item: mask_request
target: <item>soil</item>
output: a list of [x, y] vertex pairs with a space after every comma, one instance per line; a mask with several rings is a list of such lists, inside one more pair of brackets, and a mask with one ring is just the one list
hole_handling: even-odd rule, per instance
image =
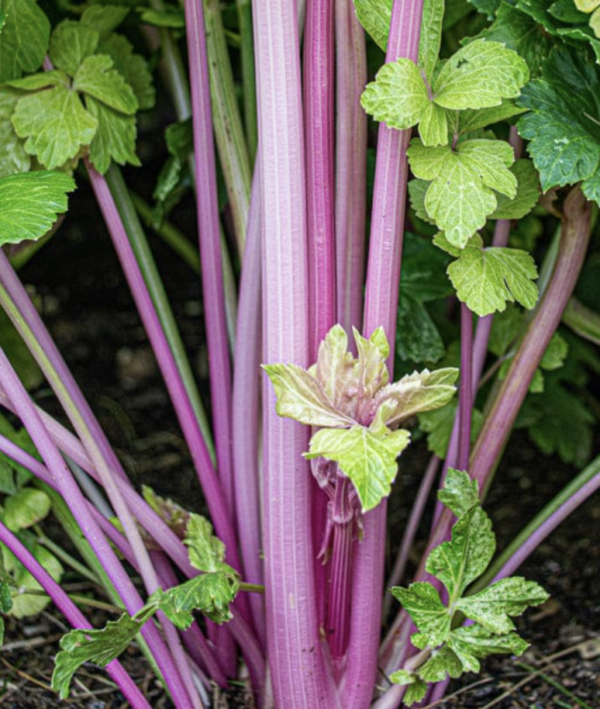
[[[44, 319], [136, 485], [144, 483], [193, 509], [202, 511], [202, 498], [180, 431], [117, 261], [92, 197], [82, 187], [72, 205], [76, 206], [55, 238], [22, 270], [22, 278], [36, 293]], [[533, 645], [520, 662], [504, 657], [487, 661], [480, 676], [469, 675], [448, 688], [457, 695], [442, 702], [438, 707], [553, 709], [561, 707], [600, 707], [600, 500], [596, 494], [553, 534], [524, 565], [519, 573], [544, 585], [552, 599], [519, 622], [521, 632]], [[535, 512], [577, 472], [556, 458], [542, 457], [520, 433], [510, 442], [486, 506], [494, 521], [500, 546], [506, 543]], [[15, 709], [57, 706], [56, 695], [49, 691], [50, 676], [58, 639], [65, 629], [59, 615], [50, 610], [19, 624], [9, 619], [0, 664], [0, 706]], [[186, 345], [204, 389], [206, 368], [201, 321], [200, 284], [188, 268], [159, 241], [151, 241]], [[59, 704], [66, 709], [116, 709], [128, 706], [103, 673], [91, 666], [78, 673], [71, 700]], [[412, 499], [427, 453], [419, 443], [403, 457], [404, 476], [391, 501], [391, 538], [397, 538], [408, 511], [403, 501]], [[170, 706], [140, 655], [133, 649], [123, 656], [126, 666], [156, 709]], [[47, 388], [35, 391], [37, 402], [60, 418], [60, 412]], [[214, 697], [214, 707], [243, 706], [233, 695]], [[68, 581], [81, 590], [81, 579], [73, 578]]]

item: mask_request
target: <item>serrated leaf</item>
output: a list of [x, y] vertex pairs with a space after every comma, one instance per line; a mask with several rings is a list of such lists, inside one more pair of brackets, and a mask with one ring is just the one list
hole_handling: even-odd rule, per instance
[[490, 219], [520, 219], [529, 213], [535, 206], [539, 200], [541, 193], [538, 174], [530, 160], [524, 159], [519, 159], [510, 168], [517, 181], [517, 189], [515, 197], [511, 199], [501, 193], [497, 198], [498, 205], [494, 213], [490, 215]]
[[391, 484], [397, 475], [397, 466], [396, 459], [408, 444], [410, 439], [409, 432], [401, 429], [391, 432], [374, 434], [373, 429], [362, 426], [354, 426], [349, 429], [323, 429], [314, 434], [311, 439], [309, 452], [303, 455], [308, 459], [322, 457], [337, 462], [341, 470], [352, 482], [360, 499], [362, 511], [366, 512], [376, 507], [383, 498], [388, 496], [391, 490]]
[[219, 571], [200, 575], [182, 584], [164, 591], [160, 590], [150, 598], [157, 602], [159, 609], [163, 611], [169, 620], [180, 629], [187, 629], [193, 622], [193, 611], [197, 610], [201, 612], [214, 622], [220, 624], [228, 621], [233, 617], [229, 607], [233, 601], [239, 589], [238, 575], [231, 571]]
[[463, 667], [461, 662], [458, 657], [450, 647], [445, 645], [440, 648], [433, 651], [432, 655], [428, 661], [419, 668], [418, 672], [420, 677], [427, 682], [439, 682], [445, 680], [448, 675], [453, 678], [459, 677], [463, 671]]
[[104, 103], [115, 110], [128, 115], [134, 114], [139, 106], [132, 88], [128, 85], [119, 72], [114, 69], [112, 59], [107, 55], [94, 55], [85, 59], [75, 74], [73, 85], [74, 89], [87, 94]]
[[466, 471], [460, 471], [450, 467], [447, 472], [443, 487], [438, 492], [438, 497], [439, 501], [451, 510], [458, 519], [465, 514], [474, 506], [480, 504], [478, 485], [477, 480], [472, 480]]
[[426, 562], [426, 571], [435, 576], [443, 583], [447, 590], [450, 598], [450, 605], [454, 604], [462, 595], [467, 586], [481, 575], [489, 564], [496, 548], [495, 536], [492, 531], [490, 519], [480, 507], [476, 506], [472, 508], [457, 521], [453, 528], [451, 541], [445, 542], [433, 549]]
[[461, 255], [461, 250], [449, 242], [447, 238], [443, 232], [438, 232], [433, 238], [432, 243], [437, 247], [453, 257], [457, 258]]
[[359, 384], [360, 396], [370, 400], [380, 388], [388, 383], [389, 377], [386, 361], [389, 354], [389, 343], [382, 327], [377, 327], [368, 339], [364, 338], [357, 329], [353, 327], [353, 334], [358, 354], [357, 375]]
[[386, 52], [390, 25], [393, 0], [354, 0], [355, 11], [359, 21], [365, 30], [385, 53]]
[[519, 105], [531, 110], [520, 118], [517, 125], [520, 134], [529, 141], [528, 150], [540, 175], [542, 189], [546, 191], [554, 186], [561, 186], [591, 179], [597, 174], [600, 158], [600, 134], [598, 128], [600, 116], [597, 100], [600, 90], [600, 80], [598, 66], [560, 46], [550, 56], [544, 65], [542, 77], [529, 83], [519, 99]]
[[408, 182], [408, 190], [411, 208], [415, 211], [417, 217], [429, 224], [435, 224], [435, 221], [430, 217], [425, 208], [425, 196], [429, 187], [429, 181], [414, 178]]
[[412, 583], [408, 588], [398, 587], [391, 588], [391, 592], [409, 614], [424, 640], [423, 646], [427, 645], [435, 647], [445, 642], [450, 632], [451, 614], [441, 601], [438, 591], [430, 583], [422, 582]]
[[272, 382], [277, 398], [277, 415], [294, 419], [308, 425], [331, 427], [345, 427], [355, 422], [337, 411], [326, 395], [318, 381], [302, 368], [296, 365], [272, 364], [274, 365], [262, 365]]
[[409, 293], [402, 292], [399, 301], [397, 334], [396, 339], [396, 354], [399, 358], [416, 362], [437, 362], [443, 355], [445, 350], [443, 341], [437, 328], [424, 305]]
[[493, 633], [500, 634], [508, 633], [516, 629], [510, 617], [520, 616], [528, 606], [535, 606], [544, 602], [549, 598], [549, 594], [538, 584], [532, 581], [528, 581], [521, 577], [509, 577], [501, 580], [475, 594], [462, 598], [456, 602], [456, 608], [462, 611], [465, 615]]
[[69, 695], [71, 680], [76, 671], [86, 662], [92, 662], [102, 667], [118, 657], [129, 645], [140, 630], [144, 622], [155, 612], [155, 608], [145, 608], [143, 613], [138, 614], [133, 618], [124, 613], [117, 621], [109, 621], [103, 630], [73, 630], [63, 637], [60, 642], [61, 651], [56, 655], [55, 666], [52, 677], [52, 689], [60, 694], [61, 699], [66, 699]]
[[56, 27], [51, 37], [49, 53], [52, 64], [59, 69], [66, 72], [71, 76], [75, 76], [81, 64], [95, 52], [101, 35], [93, 27], [70, 20], [65, 20]]
[[334, 325], [329, 331], [319, 346], [317, 361], [315, 365], [309, 369], [309, 373], [317, 380], [328, 399], [337, 411], [344, 411], [343, 404], [348, 402], [348, 389], [356, 384], [355, 366], [356, 362], [352, 355], [348, 350], [348, 339], [345, 330], [339, 325]]
[[213, 527], [207, 519], [197, 514], [191, 514], [185, 532], [185, 543], [189, 550], [190, 563], [199, 570], [205, 572], [213, 572], [221, 570], [225, 557], [225, 547], [222, 541], [213, 534]]
[[12, 121], [18, 136], [26, 139], [25, 148], [30, 155], [36, 155], [41, 164], [48, 169], [59, 167], [77, 156], [81, 148], [90, 144], [97, 129], [97, 122], [84, 108], [77, 93], [68, 89], [61, 84], [51, 89], [22, 97], [18, 102]]
[[462, 135], [476, 131], [496, 123], [505, 121], [510, 118], [523, 113], [525, 109], [516, 106], [515, 102], [504, 100], [501, 105], [485, 109], [469, 110], [460, 111], [458, 115], [458, 134]]
[[425, 0], [423, 4], [423, 14], [421, 26], [421, 33], [419, 42], [418, 63], [423, 70], [427, 81], [431, 84], [440, 49], [442, 31], [442, 27], [444, 16], [445, 4], [444, 0]]
[[45, 88], [62, 84], [66, 87], [69, 87], [70, 81], [68, 76], [65, 72], [58, 70], [54, 70], [41, 73], [29, 75], [22, 78], [13, 80], [7, 83], [8, 86], [24, 91], [36, 91]]
[[40, 171], [8, 176], [0, 180], [0, 243], [17, 243], [24, 240], [35, 240], [44, 235], [52, 226], [56, 219], [57, 215], [67, 210], [67, 200], [66, 193], [73, 190], [75, 186], [73, 179], [62, 173]]
[[429, 146], [447, 145], [449, 141], [448, 134], [448, 123], [446, 110], [436, 105], [435, 103], [429, 102], [429, 104], [422, 113], [419, 125], [419, 135], [424, 145]]
[[[456, 414], [457, 406], [456, 400], [452, 400], [449, 404], [435, 411], [427, 412], [419, 414], [419, 424], [421, 429], [429, 434], [427, 438], [428, 449], [442, 459], [446, 457], [449, 442]], [[471, 442], [474, 443], [481, 429], [483, 422], [483, 415], [478, 409], [473, 410], [471, 433]]]
[[23, 141], [18, 137], [10, 120], [21, 93], [4, 86], [0, 88], [0, 178], [8, 175], [29, 171], [31, 160], [24, 148]]
[[155, 106], [156, 94], [148, 64], [148, 63], [141, 55], [134, 53], [132, 44], [122, 35], [114, 33], [102, 39], [99, 45], [98, 51], [111, 57], [115, 68], [133, 90], [137, 100], [139, 110], [146, 110]]
[[113, 160], [120, 165], [130, 164], [139, 167], [141, 163], [135, 152], [135, 146], [137, 133], [136, 120], [135, 116], [127, 116], [112, 109], [90, 96], [85, 97], [87, 111], [98, 121], [98, 128], [90, 146], [90, 160], [99, 174], [105, 174]]
[[6, 499], [4, 505], [3, 520], [5, 525], [13, 532], [30, 527], [42, 520], [49, 514], [51, 507], [51, 501], [47, 494], [41, 490], [27, 487], [20, 490]]
[[427, 212], [451, 244], [463, 249], [470, 237], [485, 224], [487, 216], [493, 212], [497, 203], [494, 190], [513, 196], [516, 190], [516, 178], [508, 168], [513, 162], [512, 149], [505, 142], [490, 140], [472, 140], [463, 142], [454, 150], [448, 146], [440, 147], [425, 147], [418, 140], [413, 140], [408, 151], [410, 165], [415, 177], [431, 181], [425, 196], [424, 205]]
[[538, 298], [538, 289], [533, 282], [537, 277], [537, 269], [531, 256], [527, 252], [515, 249], [491, 247], [483, 248], [481, 238], [477, 235], [470, 241], [457, 260], [448, 267], [448, 274], [457, 292], [457, 297], [480, 317], [505, 309], [507, 302], [517, 302], [529, 309], [534, 307]]
[[479, 625], [471, 625], [454, 629], [449, 636], [448, 645], [454, 652], [462, 664], [465, 672], [480, 672], [480, 666], [479, 659], [484, 658], [492, 654], [513, 654], [519, 656], [527, 649], [528, 643], [513, 632], [502, 635], [497, 635]]
[[401, 129], [407, 129], [417, 124], [422, 118], [430, 103], [426, 86], [420, 71], [414, 62], [405, 58], [401, 58], [396, 61], [385, 64], [377, 73], [375, 81], [368, 84], [361, 97], [361, 103], [366, 112], [378, 121], [384, 122], [390, 127]]
[[19, 78], [23, 72], [34, 72], [41, 66], [48, 48], [50, 33], [50, 24], [46, 16], [34, 0], [2, 0], [2, 9], [6, 16], [6, 22], [2, 32], [2, 38], [0, 42], [0, 83]]
[[445, 108], [457, 110], [485, 108], [500, 105], [503, 99], [519, 97], [521, 87], [526, 83], [529, 77], [529, 72], [526, 62], [517, 54], [500, 43], [479, 39], [468, 44], [457, 52], [446, 62], [434, 81], [433, 86], [434, 99], [437, 104]]
[[445, 405], [454, 395], [456, 391], [455, 383], [458, 377], [459, 370], [455, 368], [444, 368], [430, 372], [427, 368], [421, 372], [415, 372], [402, 378], [397, 382], [387, 385], [378, 391], [375, 401], [379, 407], [384, 401], [394, 402], [393, 415], [385, 421], [386, 425], [391, 426], [417, 413], [437, 409]]
[[91, 5], [86, 8], [81, 17], [81, 24], [90, 26], [99, 33], [101, 37], [104, 37], [112, 32], [122, 23], [129, 13], [129, 8], [116, 5]]

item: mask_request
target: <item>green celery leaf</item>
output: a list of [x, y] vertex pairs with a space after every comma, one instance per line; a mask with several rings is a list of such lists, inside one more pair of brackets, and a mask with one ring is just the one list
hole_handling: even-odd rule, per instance
[[353, 483], [360, 499], [363, 513], [377, 506], [383, 498], [388, 496], [391, 490], [391, 485], [397, 474], [397, 458], [410, 441], [410, 433], [402, 429], [391, 432], [380, 425], [367, 428], [356, 425], [349, 429], [322, 429], [313, 435], [310, 441], [310, 451], [303, 455], [308, 459], [322, 457], [337, 462], [341, 470]]
[[431, 102], [428, 96], [427, 88], [420, 71], [416, 64], [407, 58], [401, 58], [396, 61], [385, 64], [377, 73], [375, 81], [368, 84], [361, 97], [361, 103], [366, 112], [374, 117], [376, 121], [384, 122], [390, 127], [401, 129], [407, 129], [417, 124], [423, 117]]
[[97, 122], [84, 108], [77, 93], [68, 89], [60, 84], [51, 89], [24, 96], [18, 102], [12, 121], [18, 136], [26, 139], [25, 148], [30, 155], [36, 155], [41, 164], [50, 169], [61, 166], [78, 155], [81, 148], [90, 144], [97, 129]]
[[49, 514], [51, 507], [51, 501], [47, 494], [41, 490], [25, 487], [9, 497], [5, 500], [3, 518], [4, 524], [13, 532], [27, 528], [41, 521]]
[[380, 388], [388, 383], [389, 377], [386, 360], [389, 355], [389, 343], [382, 327], [377, 327], [368, 339], [364, 338], [357, 329], [353, 327], [353, 333], [358, 354], [357, 375], [359, 382], [360, 395], [364, 398], [371, 399]]
[[196, 514], [191, 514], [185, 531], [185, 543], [189, 549], [190, 563], [197, 569], [204, 572], [214, 572], [222, 570], [225, 557], [225, 547], [222, 541], [214, 534], [212, 524], [205, 518]]
[[406, 706], [410, 706], [423, 700], [427, 692], [428, 684], [419, 678], [417, 678], [414, 683], [411, 683], [407, 688], [403, 698], [403, 701]]
[[482, 39], [477, 39], [463, 47], [448, 60], [436, 77], [433, 85], [434, 101], [441, 107], [457, 110], [485, 108], [501, 105], [503, 99], [518, 97], [522, 86], [528, 81], [529, 71], [526, 62], [515, 52], [506, 48], [503, 44]]
[[417, 680], [418, 680], [418, 676], [414, 672], [405, 670], [398, 670], [390, 675], [389, 680], [394, 683], [402, 686], [412, 684]]
[[453, 257], [457, 258], [461, 255], [462, 250], [450, 243], [443, 232], [438, 232], [433, 238], [432, 242], [435, 246]]
[[438, 491], [438, 498], [441, 503], [451, 510], [456, 517], [459, 518], [466, 514], [471, 508], [480, 504], [478, 488], [478, 484], [476, 480], [472, 480], [466, 471], [460, 471], [453, 468], [448, 468], [443, 488]]
[[105, 174], [109, 167], [112, 160], [123, 166], [127, 163], [139, 167], [141, 163], [135, 152], [135, 145], [137, 133], [135, 116], [127, 116], [112, 109], [91, 97], [86, 95], [85, 100], [87, 111], [98, 121], [98, 128], [90, 146], [90, 160], [100, 174]]
[[198, 610], [205, 614], [212, 621], [219, 624], [229, 621], [233, 617], [229, 607], [233, 601], [239, 589], [239, 577], [232, 569], [228, 571], [219, 571], [200, 575], [182, 584], [164, 591], [159, 590], [150, 598], [158, 603], [159, 609], [163, 611], [169, 620], [180, 629], [187, 629], [193, 622], [193, 611]]
[[502, 122], [512, 117], [523, 113], [525, 109], [516, 106], [513, 101], [504, 100], [501, 105], [483, 109], [461, 111], [458, 115], [458, 134], [462, 135], [479, 130], [495, 123]]
[[444, 19], [445, 4], [444, 0], [424, 0], [423, 7], [423, 15], [419, 45], [418, 64], [423, 69], [427, 82], [431, 84], [440, 49], [443, 19]]
[[[425, 208], [425, 198], [429, 185], [428, 181], [414, 178], [408, 182], [408, 190], [411, 208], [415, 211], [417, 217], [429, 224], [435, 224], [435, 221], [430, 217]], [[401, 280], [401, 288], [403, 284]]]
[[104, 103], [115, 110], [128, 115], [132, 115], [137, 111], [138, 103], [132, 88], [126, 82], [118, 71], [113, 68], [113, 60], [107, 55], [93, 55], [85, 59], [75, 74], [73, 88], [78, 91], [83, 92]]
[[532, 162], [526, 159], [518, 159], [511, 168], [511, 171], [515, 176], [517, 180], [517, 192], [515, 197], [511, 199], [501, 194], [497, 198], [498, 205], [494, 213], [490, 215], [490, 219], [520, 219], [526, 215], [534, 208], [538, 201], [541, 193], [538, 174]]
[[450, 632], [451, 614], [441, 601], [438, 591], [430, 583], [424, 582], [412, 583], [408, 588], [398, 587], [391, 588], [391, 592], [409, 614], [420, 633], [423, 641], [418, 645], [424, 647], [427, 645], [433, 647], [440, 645], [446, 641]]
[[337, 411], [320, 384], [313, 376], [297, 365], [272, 364], [262, 366], [271, 380], [277, 397], [277, 411], [278, 415], [295, 419], [307, 425], [330, 427], [345, 427], [355, 422]]
[[480, 672], [480, 659], [492, 654], [510, 654], [520, 656], [527, 648], [529, 644], [513, 631], [502, 635], [495, 634], [479, 625], [471, 625], [453, 630], [448, 641], [448, 645], [454, 652], [462, 664], [465, 672]]
[[137, 99], [139, 110], [146, 110], [155, 106], [156, 94], [148, 62], [140, 55], [134, 53], [132, 44], [124, 36], [117, 34], [111, 34], [100, 41], [98, 51], [111, 57], [115, 68], [133, 90]]
[[424, 206], [428, 214], [445, 234], [448, 241], [457, 248], [464, 248], [470, 237], [485, 224], [487, 216], [495, 210], [497, 203], [494, 189], [513, 198], [516, 192], [516, 178], [508, 169], [513, 162], [512, 148], [502, 141], [488, 140], [472, 140], [463, 142], [454, 150], [448, 146], [438, 147], [425, 147], [417, 140], [413, 140], [408, 151], [408, 156], [411, 168], [416, 177], [431, 181], [425, 196]]
[[600, 74], [598, 66], [561, 46], [552, 53], [543, 68], [542, 78], [531, 81], [523, 91], [518, 103], [531, 111], [520, 117], [517, 125], [520, 134], [529, 141], [528, 150], [539, 172], [543, 190], [584, 181], [582, 189], [586, 190], [586, 182], [594, 178], [598, 170], [600, 159], [600, 109], [597, 98], [600, 93]]
[[496, 548], [495, 536], [492, 530], [490, 519], [480, 507], [476, 506], [472, 508], [457, 521], [453, 528], [451, 541], [444, 542], [432, 550], [426, 562], [426, 568], [427, 572], [437, 577], [444, 585], [449, 593], [450, 605], [454, 604], [462, 595], [467, 586], [481, 575], [490, 563]]
[[470, 4], [471, 4], [481, 13], [485, 14], [489, 18], [493, 17], [504, 0], [469, 0]]
[[386, 52], [389, 33], [393, 0], [354, 0], [355, 11], [359, 21], [365, 30], [382, 50]]
[[[39, 614], [43, 610], [49, 605], [51, 599], [47, 596], [21, 593], [13, 595], [11, 615], [18, 619]], [[60, 582], [64, 570], [59, 560], [49, 551], [37, 543], [32, 550], [36, 559], [56, 582]], [[13, 585], [19, 588], [37, 591], [43, 591], [42, 587], [30, 573], [18, 562], [13, 558], [11, 569], [7, 560], [7, 565], [13, 576]]]
[[539, 366], [546, 371], [553, 371], [562, 367], [563, 366], [569, 351], [569, 346], [566, 340], [557, 332], [555, 332], [552, 337], [545, 351]]
[[82, 63], [95, 52], [101, 35], [93, 27], [69, 20], [65, 20], [56, 27], [51, 37], [49, 54], [53, 65], [59, 69], [66, 72], [73, 77]]
[[[0, 34], [6, 23], [6, 15], [4, 11], [0, 9]], [[3, 633], [3, 629], [2, 627], [2, 631]], [[0, 644], [1, 646], [1, 641]]]
[[319, 383], [329, 401], [337, 408], [347, 399], [347, 392], [349, 388], [356, 384], [355, 366], [356, 362], [348, 349], [348, 340], [346, 331], [337, 323], [329, 331], [319, 346], [317, 361], [308, 371]]
[[445, 350], [443, 341], [437, 328], [430, 316], [426, 308], [421, 301], [412, 296], [410, 292], [402, 292], [399, 301], [396, 347], [396, 355], [402, 359], [417, 362], [437, 362], [443, 355]]
[[59, 70], [53, 70], [41, 73], [29, 75], [25, 77], [7, 82], [9, 86], [24, 91], [35, 91], [53, 86], [62, 85], [68, 88], [71, 83], [67, 74]]
[[439, 682], [445, 680], [448, 675], [453, 678], [459, 677], [463, 671], [463, 667], [461, 661], [451, 648], [445, 645], [433, 652], [429, 660], [419, 668], [418, 672], [420, 677], [427, 682]]
[[116, 5], [91, 5], [86, 8], [81, 17], [81, 24], [90, 26], [99, 33], [102, 39], [113, 31], [124, 21], [130, 10], [129, 8]]
[[[10, 586], [11, 582], [11, 578], [4, 564], [4, 556], [0, 547], [0, 613], [10, 613], [13, 604], [12, 599], [12, 594]], [[0, 639], [0, 646], [2, 644]]]
[[73, 190], [75, 186], [73, 179], [62, 173], [39, 171], [8, 176], [0, 180], [0, 243], [18, 243], [26, 239], [33, 240], [40, 238], [51, 228], [56, 219], [57, 215], [67, 210], [67, 200], [66, 193]]
[[[453, 400], [444, 407], [434, 411], [425, 412], [418, 415], [420, 428], [428, 434], [427, 439], [428, 449], [440, 458], [445, 458], [456, 414], [457, 405], [457, 401]], [[472, 419], [471, 442], [474, 443], [481, 429], [483, 422], [483, 415], [479, 410], [474, 409]]]
[[491, 353], [498, 357], [504, 356], [507, 352], [509, 348], [514, 342], [522, 327], [524, 315], [520, 309], [512, 304], [508, 304], [505, 310], [501, 313], [497, 313], [493, 320], [490, 336], [488, 348]]
[[182, 8], [171, 7], [166, 7], [160, 10], [140, 8], [140, 18], [143, 23], [153, 25], [159, 27], [163, 27], [175, 29], [181, 29], [185, 28], [185, 14]]
[[22, 93], [3, 85], [0, 89], [0, 178], [15, 173], [27, 172], [30, 167], [31, 159], [24, 148], [23, 142], [16, 133], [10, 119]]
[[419, 135], [424, 145], [429, 146], [447, 145], [449, 141], [448, 134], [448, 126], [447, 113], [446, 109], [441, 108], [434, 103], [429, 102], [421, 117], [419, 124]]
[[48, 48], [50, 33], [50, 24], [45, 14], [38, 6], [36, 0], [2, 0], [2, 8], [6, 17], [6, 23], [2, 30], [2, 37], [0, 43], [0, 83], [19, 78], [23, 72], [33, 72], [40, 68]]
[[510, 617], [521, 615], [528, 607], [538, 605], [544, 602], [549, 598], [549, 594], [538, 584], [520, 577], [509, 577], [501, 580], [484, 589], [476, 594], [465, 597], [458, 600], [455, 607], [468, 617], [490, 631], [497, 634], [509, 633], [516, 628]]
[[517, 302], [529, 309], [534, 307], [538, 298], [538, 289], [533, 282], [537, 277], [537, 269], [531, 256], [524, 251], [508, 248], [489, 247], [484, 249], [480, 236], [476, 235], [469, 242], [458, 259], [448, 267], [448, 274], [457, 292], [458, 298], [480, 317], [505, 309], [507, 301]]
[[444, 368], [431, 372], [427, 369], [404, 376], [398, 381], [381, 388], [374, 399], [378, 407], [384, 402], [394, 402], [393, 415], [385, 421], [386, 425], [391, 426], [419, 412], [438, 409], [446, 404], [454, 395], [456, 391], [455, 383], [459, 374], [459, 370], [455, 368]]
[[86, 662], [92, 662], [102, 667], [118, 657], [131, 643], [145, 622], [156, 610], [155, 606], [147, 606], [133, 618], [124, 613], [117, 621], [109, 621], [102, 630], [74, 630], [63, 636], [60, 642], [61, 651], [57, 654], [52, 679], [52, 688], [60, 694], [62, 700], [69, 696], [71, 680], [76, 671]]

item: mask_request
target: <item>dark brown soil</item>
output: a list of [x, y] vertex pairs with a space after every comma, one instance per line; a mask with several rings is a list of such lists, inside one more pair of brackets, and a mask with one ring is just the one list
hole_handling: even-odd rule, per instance
[[[202, 499], [185, 446], [149, 346], [93, 201], [80, 190], [78, 197], [84, 220], [71, 215], [55, 239], [22, 271], [23, 280], [34, 287], [40, 299], [42, 312], [67, 360], [136, 484], [144, 483], [194, 509], [202, 509]], [[600, 708], [600, 498], [596, 495], [554, 533], [519, 571], [544, 585], [553, 598], [541, 608], [531, 612], [519, 625], [532, 647], [519, 663], [510, 657], [489, 660], [481, 676], [468, 676], [447, 691], [461, 693], [437, 706], [444, 707], [522, 709]], [[542, 457], [521, 434], [510, 443], [486, 505], [493, 519], [502, 546], [577, 472], [554, 458]], [[8, 620], [5, 645], [0, 658], [0, 706], [15, 709], [57, 706], [57, 697], [48, 690], [53, 658], [64, 626], [52, 610], [21, 624]], [[152, 242], [186, 344], [202, 381], [206, 366], [201, 325], [200, 284], [194, 276], [163, 244]], [[115, 709], [127, 706], [119, 692], [115, 692], [102, 672], [91, 666], [78, 675], [71, 701], [59, 704], [66, 709]], [[394, 497], [391, 504], [395, 538], [408, 512], [401, 500], [411, 500], [427, 453], [418, 445], [404, 457], [404, 494]], [[127, 667], [157, 709], [169, 706], [140, 655], [132, 650], [123, 657]], [[60, 415], [47, 389], [40, 389], [35, 395], [40, 404]], [[222, 696], [214, 706], [241, 706]]]

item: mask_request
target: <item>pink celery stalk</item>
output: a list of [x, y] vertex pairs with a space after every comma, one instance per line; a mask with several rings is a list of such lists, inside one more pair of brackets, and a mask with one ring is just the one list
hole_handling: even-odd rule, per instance
[[[259, 153], [262, 181], [264, 356], [267, 363], [292, 362], [305, 367], [309, 364], [307, 311], [308, 307], [305, 176], [298, 29], [295, 3], [256, 0], [253, 4], [259, 115]], [[278, 417], [275, 408], [275, 393], [264, 377], [264, 537], [268, 656], [275, 706], [290, 709], [309, 709], [334, 705], [326, 676], [317, 618], [314, 571], [314, 551], [311, 530], [311, 481], [309, 469], [301, 454], [308, 449], [308, 430], [296, 422]]]
[[364, 33], [355, 13], [352, 0], [335, 0], [336, 68], [336, 171], [335, 193], [337, 300], [337, 320], [348, 333], [353, 326], [361, 330], [362, 320], [365, 246], [366, 194], [367, 117], [360, 104], [360, 98], [367, 81], [366, 51]]
[[[0, 521], [0, 542], [6, 546], [19, 560], [27, 570], [39, 583], [73, 628], [78, 629], [92, 628], [87, 620], [61, 587], [39, 563], [24, 545]], [[106, 666], [107, 672], [119, 687], [128, 701], [134, 709], [152, 709], [139, 689], [124, 669], [118, 660], [114, 660]]]
[[[262, 584], [264, 580], [261, 552], [262, 546], [259, 455], [260, 403], [260, 369], [262, 340], [261, 301], [261, 256], [260, 175], [258, 166], [254, 176], [239, 297], [234, 364], [232, 403], [233, 458], [236, 494], [235, 499], [238, 531], [246, 581]], [[249, 599], [255, 626], [262, 644], [266, 644], [265, 627], [264, 599], [256, 594], [252, 594]]]
[[461, 303], [461, 370], [459, 392], [459, 432], [457, 466], [460, 470], [467, 470], [469, 462], [470, 443], [471, 433], [471, 421], [473, 405], [473, 387], [472, 376], [473, 354], [473, 314], [466, 304]]
[[[408, 170], [406, 156], [411, 131], [398, 131], [381, 124], [379, 131], [369, 258], [368, 263], [363, 331], [368, 337], [376, 327], [383, 326], [390, 343], [389, 370], [393, 370], [394, 349]], [[364, 516], [364, 539], [358, 547], [354, 567], [351, 631], [346, 674], [343, 686], [343, 695], [347, 705], [357, 709], [369, 706], [376, 677], [381, 615], [387, 504], [384, 500], [379, 507]], [[422, 1], [394, 0], [386, 60], [391, 61], [402, 56], [417, 61], [422, 12]]]
[[202, 0], [185, 0], [185, 7], [192, 107], [198, 225], [200, 246], [204, 309], [208, 348], [212, 413], [218, 471], [231, 519], [234, 520], [234, 493], [232, 467], [231, 432], [231, 365], [229, 359], [220, 238], [215, 157], [213, 139], [210, 92]]
[[[132, 582], [94, 520], [88, 514], [86, 501], [79, 489], [69, 469], [48, 434], [34, 406], [1, 348], [0, 348], [0, 380], [7, 395], [25, 426], [39, 452], [52, 474], [65, 501], [95, 553], [102, 562], [108, 576], [123, 600], [128, 612], [132, 615], [142, 607], [143, 603]], [[189, 696], [183, 679], [156, 627], [152, 624], [147, 624], [142, 631], [170, 690], [177, 707], [183, 709], [195, 707], [195, 703]]]

